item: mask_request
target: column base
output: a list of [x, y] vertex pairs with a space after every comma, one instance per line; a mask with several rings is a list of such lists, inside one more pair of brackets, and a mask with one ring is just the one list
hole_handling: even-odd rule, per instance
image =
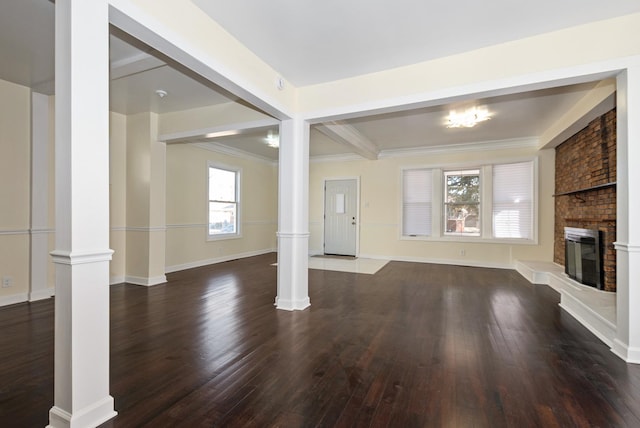
[[43, 300], [53, 297], [55, 294], [55, 289], [51, 288], [48, 288], [44, 290], [39, 290], [30, 292], [29, 295], [29, 301], [32, 302], [36, 301]]
[[49, 414], [49, 424], [46, 428], [79, 428], [96, 427], [116, 416], [117, 412], [114, 409], [114, 402], [113, 397], [107, 396], [102, 400], [84, 408], [74, 413], [73, 415], [62, 409], [56, 406], [51, 408]]
[[626, 344], [622, 342], [618, 339], [615, 339], [611, 351], [616, 355], [628, 363], [636, 364], [640, 364], [640, 348], [636, 348], [630, 347]]
[[276, 309], [293, 311], [296, 310], [303, 310], [311, 305], [308, 293], [308, 244], [309, 232], [297, 233], [287, 233], [277, 232], [278, 242], [278, 291], [275, 302]]
[[276, 298], [275, 305], [277, 309], [284, 310], [292, 311], [299, 310], [303, 310], [310, 306], [310, 300], [308, 296], [307, 298], [299, 300], [288, 300], [280, 299]]

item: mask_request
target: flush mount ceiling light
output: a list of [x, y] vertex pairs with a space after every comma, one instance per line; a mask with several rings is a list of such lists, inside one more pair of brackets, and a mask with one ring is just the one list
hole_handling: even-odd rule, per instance
[[270, 147], [275, 148], [279, 148], [279, 135], [274, 133], [271, 129], [270, 131], [269, 129], [267, 137], [264, 139], [266, 144]]
[[475, 126], [476, 124], [490, 119], [492, 115], [486, 107], [474, 107], [463, 112], [459, 113], [454, 110], [452, 110], [446, 120], [446, 128], [456, 128], [465, 127], [469, 128]]
[[168, 94], [165, 90], [159, 89], [155, 91], [156, 95], [162, 99], [163, 98], [167, 96]]

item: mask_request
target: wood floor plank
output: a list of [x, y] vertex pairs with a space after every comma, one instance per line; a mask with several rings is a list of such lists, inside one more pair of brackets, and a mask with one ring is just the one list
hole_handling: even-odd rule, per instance
[[[391, 262], [374, 275], [309, 270], [310, 309], [298, 312], [277, 311], [273, 305], [276, 288], [275, 254], [271, 254], [168, 274], [168, 283], [150, 288], [124, 284], [111, 287], [111, 390], [119, 415], [102, 427], [439, 427], [443, 426], [498, 427], [635, 427], [640, 426], [640, 367], [623, 363], [608, 348], [558, 306], [559, 296], [549, 287], [530, 284], [514, 271], [454, 266]], [[53, 300], [0, 308], [0, 427], [40, 427], [46, 425], [53, 400]]]

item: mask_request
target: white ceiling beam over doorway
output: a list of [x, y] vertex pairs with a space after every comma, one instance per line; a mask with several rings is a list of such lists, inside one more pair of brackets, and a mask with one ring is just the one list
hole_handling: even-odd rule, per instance
[[352, 126], [344, 122], [334, 121], [316, 125], [316, 129], [335, 141], [347, 146], [359, 155], [367, 159], [374, 160], [378, 159], [378, 157], [380, 150], [374, 143]]
[[279, 126], [280, 121], [274, 118], [270, 118], [260, 120], [229, 124], [208, 128], [198, 129], [160, 135], [158, 140], [168, 143], [179, 143], [199, 141], [234, 135], [238, 135], [263, 130], [267, 130]]

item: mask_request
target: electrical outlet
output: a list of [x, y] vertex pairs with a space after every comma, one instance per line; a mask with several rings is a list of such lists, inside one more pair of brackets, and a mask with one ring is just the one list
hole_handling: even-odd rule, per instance
[[2, 288], [6, 288], [13, 287], [14, 283], [13, 277], [9, 276], [3, 276], [2, 279]]
[[459, 254], [461, 256], [465, 256], [466, 254], [466, 253], [465, 249], [460, 249]]

